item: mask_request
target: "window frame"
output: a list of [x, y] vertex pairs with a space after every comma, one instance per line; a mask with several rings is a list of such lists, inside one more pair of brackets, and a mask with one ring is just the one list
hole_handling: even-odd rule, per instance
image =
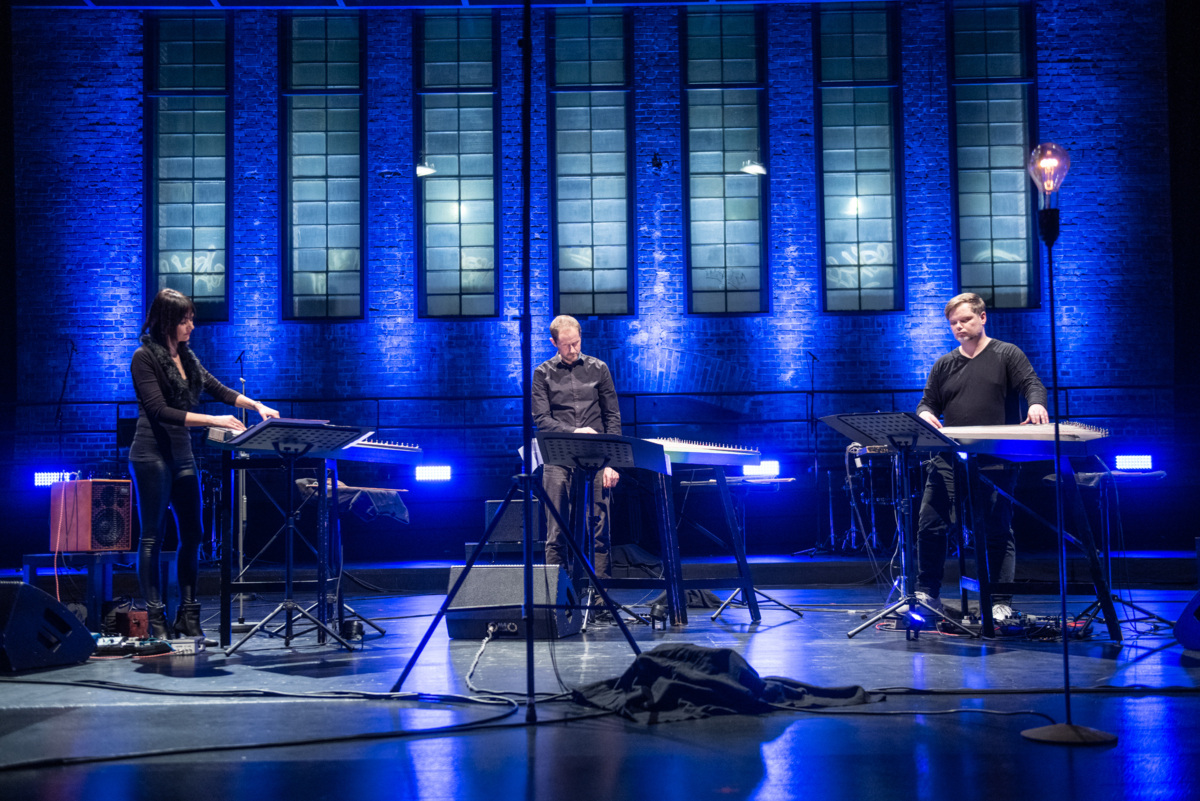
[[[448, 7], [422, 9], [412, 14], [413, 70], [413, 169], [414, 251], [416, 297], [414, 307], [416, 320], [452, 322], [494, 320], [501, 317], [503, 305], [503, 274], [502, 265], [505, 240], [503, 233], [503, 146], [502, 84], [500, 80], [501, 20], [499, 9], [464, 9], [480, 15], [487, 14], [491, 16], [492, 61], [492, 83], [489, 89], [479, 87], [427, 88], [424, 83], [425, 49], [425, 22], [427, 13], [444, 14], [454, 11], [457, 16], [463, 9]], [[462, 315], [448, 315], [432, 315], [428, 313], [426, 267], [424, 179], [415, 175], [415, 165], [424, 149], [424, 97], [431, 95], [461, 95], [465, 94], [490, 95], [492, 99], [493, 207], [493, 311], [487, 315]]]
[[637, 201], [635, 165], [635, 95], [632, 78], [634, 68], [633, 20], [628, 7], [585, 6], [587, 14], [576, 14], [571, 16], [590, 16], [595, 11], [605, 15], [621, 15], [622, 21], [624, 80], [622, 84], [558, 84], [556, 72], [558, 7], [548, 17], [545, 33], [548, 154], [549, 158], [548, 187], [550, 226], [551, 306], [555, 315], [561, 314], [558, 215], [557, 95], [565, 93], [592, 94], [606, 92], [621, 93], [625, 95], [624, 112], [626, 207], [626, 311], [619, 313], [590, 313], [587, 317], [614, 319], [637, 316]]
[[[310, 11], [288, 11], [279, 13], [278, 40], [278, 120], [279, 150], [278, 191], [280, 214], [280, 308], [282, 321], [301, 323], [344, 323], [366, 321], [369, 303], [366, 278], [368, 270], [367, 181], [366, 165], [368, 161], [366, 121], [367, 41], [366, 15], [356, 10], [336, 10], [314, 9]], [[292, 191], [293, 185], [292, 164], [290, 98], [301, 96], [321, 97], [338, 96], [357, 96], [359, 100], [359, 250], [360, 254], [359, 287], [359, 314], [352, 316], [300, 316], [294, 313], [292, 234]], [[359, 49], [359, 85], [357, 91], [330, 89], [291, 89], [292, 51], [291, 20], [306, 17], [354, 17], [358, 23]]]
[[[771, 228], [769, 224], [771, 174], [769, 124], [769, 84], [767, 73], [768, 31], [765, 12], [761, 6], [706, 6], [683, 6], [680, 15], [679, 59], [681, 126], [681, 162], [683, 239], [686, 303], [687, 314], [702, 317], [747, 317], [772, 315], [773, 298], [769, 257]], [[759, 177], [759, 311], [695, 311], [694, 304], [692, 253], [691, 184], [691, 135], [689, 94], [691, 90], [746, 90], [757, 92], [757, 132], [759, 161], [767, 171]], [[689, 10], [702, 10], [722, 12], [726, 8], [739, 11], [748, 8], [754, 14], [756, 81], [749, 83], [692, 83], [688, 74]]]
[[[951, 171], [950, 188], [952, 207], [952, 233], [954, 261], [954, 283], [956, 294], [963, 292], [963, 280], [959, 201], [958, 124], [956, 88], [963, 86], [1025, 85], [1027, 146], [1039, 141], [1035, 13], [1030, 0], [1014, 0], [996, 5], [1016, 5], [1022, 21], [1023, 77], [1003, 79], [956, 79], [955, 58], [957, 54], [954, 15], [958, 3], [953, 0], [946, 4], [947, 78], [950, 155], [954, 166]], [[1029, 244], [1028, 300], [1024, 307], [997, 307], [989, 303], [990, 310], [1009, 312], [1039, 312], [1042, 308], [1042, 250], [1037, 228], [1038, 192], [1031, 180], [1025, 186], [1027, 201], [1027, 225]]]
[[[143, 164], [144, 221], [143, 236], [143, 299], [147, 310], [158, 292], [158, 224], [159, 177], [157, 140], [158, 134], [158, 99], [166, 97], [193, 98], [221, 98], [225, 99], [224, 251], [225, 255], [224, 296], [219, 314], [215, 316], [201, 315], [197, 308], [197, 321], [207, 325], [231, 322], [234, 248], [232, 213], [234, 207], [233, 88], [233, 14], [227, 10], [181, 11], [149, 10], [143, 12]], [[159, 22], [166, 19], [192, 19], [199, 18], [222, 19], [225, 30], [225, 92], [207, 90], [163, 90], [158, 85]]]
[[[890, 0], [883, 0], [883, 9], [888, 16], [888, 59], [889, 81], [848, 81], [828, 83], [822, 80], [821, 15], [824, 7], [816, 6], [812, 16], [814, 99], [814, 132], [815, 152], [814, 165], [818, 220], [817, 244], [819, 264], [820, 312], [831, 315], [902, 314], [908, 310], [908, 296], [906, 262], [905, 209], [906, 197], [902, 156], [904, 143], [900, 18], [899, 4]], [[894, 204], [894, 258], [893, 295], [894, 309], [829, 309], [828, 297], [826, 241], [823, 89], [838, 89], [881, 88], [889, 93], [892, 163], [891, 167]], [[853, 13], [856, 3], [849, 3], [850, 9], [841, 13]]]

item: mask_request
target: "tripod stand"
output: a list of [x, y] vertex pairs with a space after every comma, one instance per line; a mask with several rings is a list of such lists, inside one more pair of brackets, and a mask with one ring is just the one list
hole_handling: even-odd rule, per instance
[[[531, 475], [523, 472], [515, 477], [505, 497], [435, 616], [390, 692], [399, 692], [434, 632], [461, 589], [468, 575], [486, 546], [496, 527], [519, 489], [524, 496], [530, 493], [541, 501], [563, 531], [570, 530], [559, 511]], [[635, 655], [640, 655], [641, 651], [624, 622], [617, 613], [617, 607], [599, 582], [590, 562], [585, 557], [571, 537], [564, 537], [573, 558], [584, 569], [593, 588], [603, 599], [605, 608], [612, 614]], [[555, 604], [532, 604], [528, 598], [525, 604], [481, 607], [455, 607], [458, 612], [473, 611], [484, 608], [498, 610], [511, 608], [538, 609], [555, 609]], [[532, 639], [534, 626], [532, 620], [527, 620], [527, 638]], [[527, 560], [525, 566], [527, 585], [533, 565]], [[590, 608], [587, 604], [581, 606], [585, 609]]]
[[[595, 564], [595, 544], [594, 527], [597, 523], [593, 515], [596, 479], [608, 465], [609, 458], [605, 457], [599, 462], [584, 462], [577, 456], [571, 456], [572, 460], [580, 478], [578, 483], [580, 499], [576, 504], [573, 518], [576, 524], [572, 536], [590, 563]], [[589, 589], [586, 596], [582, 630], [587, 631], [591, 616], [592, 608], [596, 600], [592, 589]], [[626, 605], [618, 603], [618, 607], [644, 625], [652, 625], [651, 621], [645, 618]], [[571, 576], [573, 582], [582, 579], [582, 568], [577, 562]]]
[[[900, 525], [902, 570], [899, 579], [900, 599], [869, 616], [865, 621], [846, 634], [851, 638], [885, 618], [920, 609], [932, 618], [941, 618], [967, 636], [974, 637], [974, 633], [933, 606], [917, 597], [913, 584], [915, 520], [913, 511], [909, 456], [916, 447], [923, 450], [952, 448], [956, 444], [912, 413], [906, 412], [834, 415], [821, 418], [823, 422], [853, 440], [867, 444], [892, 446], [898, 453], [898, 459], [901, 469], [901, 502]], [[908, 628], [905, 639], [919, 638], [919, 629]]]

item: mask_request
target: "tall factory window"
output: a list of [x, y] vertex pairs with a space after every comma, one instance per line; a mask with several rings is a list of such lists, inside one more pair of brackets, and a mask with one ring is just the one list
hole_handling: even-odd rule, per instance
[[419, 56], [415, 59], [420, 99], [418, 146], [418, 250], [421, 255], [419, 312], [422, 317], [487, 317], [499, 314], [497, 253], [499, 224], [498, 177], [495, 163], [498, 104], [496, 25], [492, 12], [429, 12], [420, 17]]
[[148, 293], [152, 295], [167, 287], [192, 297], [200, 321], [228, 320], [229, 290], [229, 232], [226, 224], [230, 163], [227, 152], [229, 80], [228, 58], [229, 20], [224, 14], [177, 16], [148, 16], [145, 77], [149, 162], [147, 216]]
[[993, 308], [1026, 308], [1038, 305], [1038, 283], [1035, 272], [1036, 244], [1033, 240], [1031, 185], [1025, 174], [1025, 160], [1030, 150], [1029, 110], [1032, 87], [1026, 4], [989, 0], [958, 0], [952, 14], [952, 61], [955, 150], [957, 173], [957, 229], [961, 290], [979, 293]]
[[903, 302], [899, 229], [897, 218], [896, 112], [897, 108], [896, 23], [893, 5], [860, 2], [822, 6], [816, 17], [820, 53], [817, 79], [823, 220], [824, 297], [826, 311], [884, 311], [901, 309]]
[[286, 238], [287, 316], [294, 319], [357, 318], [363, 315], [363, 186], [361, 181], [363, 56], [362, 20], [358, 15], [284, 16], [284, 104], [286, 146], [285, 181], [287, 219], [283, 228]]
[[554, 67], [550, 110], [554, 121], [552, 195], [554, 247], [555, 306], [556, 312], [575, 315], [629, 314], [632, 310], [632, 194], [629, 190], [629, 142], [628, 105], [629, 89], [624, 13], [618, 10], [586, 11], [559, 8], [554, 14], [552, 39]]
[[762, 130], [764, 76], [759, 15], [752, 8], [726, 7], [702, 9], [692, 6], [686, 14], [686, 134], [688, 165], [687, 242], [689, 257], [689, 310], [694, 313], [760, 313], [768, 310], [764, 211], [767, 189], [764, 136]]

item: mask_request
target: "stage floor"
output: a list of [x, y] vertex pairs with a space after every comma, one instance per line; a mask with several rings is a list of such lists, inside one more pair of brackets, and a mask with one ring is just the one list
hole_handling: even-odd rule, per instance
[[[1114, 747], [1071, 748], [1031, 743], [1019, 735], [1025, 729], [1064, 719], [1062, 644], [1010, 638], [987, 642], [926, 632], [915, 642], [900, 633], [870, 629], [849, 640], [845, 634], [882, 601], [876, 587], [842, 589], [769, 591], [786, 602], [804, 606], [803, 620], [766, 604], [761, 625], [751, 626], [745, 609], [732, 609], [714, 623], [702, 609], [689, 610], [690, 626], [666, 630], [632, 629], [642, 650], [675, 641], [736, 649], [760, 674], [785, 676], [811, 684], [888, 690], [886, 702], [819, 713], [786, 712], [653, 725], [637, 724], [560, 701], [538, 704], [539, 726], [526, 726], [524, 709], [482, 728], [420, 733], [437, 727], [483, 721], [506, 711], [505, 707], [460, 704], [430, 697], [401, 700], [304, 697], [306, 693], [383, 693], [392, 686], [443, 597], [439, 596], [356, 596], [350, 604], [388, 630], [353, 653], [303, 637], [286, 649], [281, 641], [255, 637], [230, 658], [215, 650], [199, 656], [112, 660], [5, 677], [0, 683], [0, 764], [42, 759], [117, 756], [164, 749], [234, 748], [0, 772], [0, 798], [355, 799], [359, 798], [506, 799], [888, 798], [1087, 799], [1200, 797], [1200, 653], [1183, 651], [1168, 632], [1128, 626], [1122, 646], [1096, 636], [1070, 645], [1073, 720], [1120, 736]], [[534, 652], [537, 689], [548, 694], [621, 674], [634, 657], [617, 628], [603, 628], [552, 643], [539, 641]], [[465, 679], [481, 643], [449, 639], [439, 626], [404, 689], [411, 692], [473, 695]], [[492, 641], [480, 659], [473, 682], [483, 690], [524, 693], [524, 641]], [[1149, 590], [1132, 593], [1136, 602], [1173, 619], [1192, 595], [1191, 591]], [[1057, 598], [1020, 597], [1022, 612], [1050, 615], [1058, 608]], [[269, 612], [275, 604], [266, 597], [247, 609], [248, 621]], [[102, 688], [98, 681], [135, 686], [141, 693]], [[256, 697], [255, 689], [294, 696]], [[1072, 599], [1072, 612], [1088, 605], [1082, 597]], [[627, 603], [646, 598], [626, 590]], [[260, 746], [307, 740], [313, 744]]]

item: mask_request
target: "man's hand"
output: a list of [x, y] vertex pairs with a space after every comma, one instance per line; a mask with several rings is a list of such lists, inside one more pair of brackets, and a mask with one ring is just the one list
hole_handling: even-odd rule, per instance
[[942, 428], [942, 425], [936, 416], [928, 411], [922, 411], [920, 414], [920, 418], [935, 428], [938, 429]]
[[575, 429], [573, 433], [582, 434], [597, 434], [597, 431], [591, 427], [581, 427]]
[[603, 476], [603, 487], [606, 489], [611, 489], [616, 486], [620, 479], [619, 473], [613, 469], [605, 466], [602, 476]]
[[1039, 404], [1029, 405], [1027, 418], [1022, 423], [1022, 425], [1029, 424], [1044, 424], [1049, 423], [1049, 418], [1047, 409], [1043, 406]]

